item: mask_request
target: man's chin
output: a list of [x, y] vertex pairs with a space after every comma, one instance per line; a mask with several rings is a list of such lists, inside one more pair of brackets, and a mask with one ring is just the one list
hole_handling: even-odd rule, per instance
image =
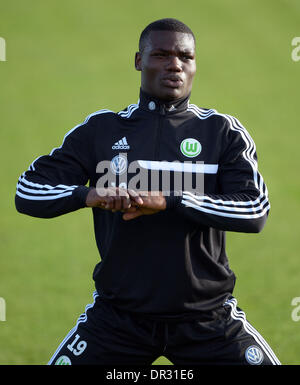
[[181, 87], [169, 87], [161, 86], [159, 87], [154, 87], [151, 89], [146, 89], [142, 87], [142, 89], [150, 95], [151, 95], [155, 98], [168, 102], [176, 101], [177, 100], [182, 98], [189, 94], [188, 93], [187, 91]]
[[173, 101], [181, 98], [184, 97], [184, 93], [181, 89], [177, 88], [175, 88], [167, 87], [163, 89], [160, 94], [161, 95], [159, 98], [166, 101]]

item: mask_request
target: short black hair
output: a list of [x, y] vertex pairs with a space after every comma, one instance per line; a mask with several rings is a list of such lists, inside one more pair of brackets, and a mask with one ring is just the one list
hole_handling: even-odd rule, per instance
[[148, 25], [142, 32], [140, 36], [139, 43], [139, 50], [141, 53], [144, 49], [146, 45], [147, 40], [151, 31], [170, 31], [186, 33], [192, 35], [195, 43], [195, 38], [194, 34], [190, 28], [187, 25], [180, 21], [176, 19], [172, 18], [163, 18], [165, 19], [160, 19], [153, 22]]

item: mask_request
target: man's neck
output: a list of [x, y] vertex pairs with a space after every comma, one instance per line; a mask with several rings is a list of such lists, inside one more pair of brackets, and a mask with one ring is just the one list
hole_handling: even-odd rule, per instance
[[164, 100], [151, 95], [141, 89], [140, 90], [140, 97], [139, 104], [140, 102], [140, 107], [149, 111], [158, 112], [163, 112], [161, 111], [170, 112], [177, 112], [185, 110], [188, 106], [190, 94], [181, 98], [176, 99], [172, 100]]

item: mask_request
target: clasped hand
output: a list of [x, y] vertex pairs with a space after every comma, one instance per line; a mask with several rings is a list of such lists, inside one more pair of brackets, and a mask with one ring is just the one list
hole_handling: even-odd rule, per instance
[[91, 188], [87, 196], [86, 201], [87, 207], [97, 207], [114, 212], [119, 211], [123, 212], [123, 220], [130, 220], [138, 217], [142, 215], [150, 215], [166, 209], [166, 200], [161, 191], [137, 191], [130, 189], [125, 189], [117, 187], [112, 187], [108, 188]]

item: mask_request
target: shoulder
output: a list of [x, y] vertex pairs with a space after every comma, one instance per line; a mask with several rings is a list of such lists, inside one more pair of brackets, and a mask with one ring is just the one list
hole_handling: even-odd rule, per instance
[[139, 101], [138, 103], [129, 105], [125, 108], [119, 112], [115, 112], [109, 109], [101, 109], [91, 113], [85, 117], [85, 118], [82, 122], [78, 124], [69, 131], [67, 132], [66, 136], [72, 134], [85, 134], [89, 133], [95, 129], [99, 129], [106, 123], [112, 123], [120, 119], [127, 119], [132, 116], [132, 115], [139, 107]]
[[195, 104], [193, 104], [189, 103], [188, 108], [187, 110], [191, 113], [197, 118], [203, 121], [206, 121], [210, 123], [216, 123], [217, 125], [222, 127], [225, 124], [226, 120], [224, 114], [220, 113], [214, 108], [206, 108], [200, 107]]
[[113, 119], [115, 118], [117, 114], [113, 111], [109, 109], [101, 109], [99, 110], [94, 112], [87, 115], [83, 122], [82, 121], [81, 125], [91, 125], [96, 124], [102, 121], [102, 120]]
[[96, 128], [97, 128], [103, 124], [103, 120], [108, 118], [112, 119], [116, 115], [113, 111], [106, 109], [101, 109], [86, 116], [80, 123], [76, 125], [67, 132], [64, 137], [63, 143], [67, 140], [78, 139], [83, 140], [92, 135]]
[[129, 105], [122, 110], [117, 113], [118, 117], [127, 119], [131, 117], [134, 113], [134, 112], [138, 110], [140, 106], [139, 104], [139, 100], [137, 103], [134, 103]]
[[127, 119], [131, 117], [134, 113], [135, 111], [139, 109], [139, 101], [138, 103], [134, 103], [129, 105], [122, 110], [117, 112], [115, 112], [109, 109], [102, 109], [95, 112], [87, 116], [83, 124], [90, 123], [95, 124], [100, 123], [103, 121], [118, 119], [123, 118]]
[[130, 118], [133, 114], [139, 107], [139, 101], [138, 103], [129, 105], [125, 108], [119, 112], [115, 112], [109, 109], [101, 109], [91, 113], [85, 117], [85, 118], [82, 122], [78, 124], [69, 131], [67, 132], [66, 136], [71, 134], [76, 135], [81, 135], [81, 134], [85, 135], [91, 133], [94, 129], [98, 130], [102, 127], [107, 123], [111, 124], [120, 119], [126, 119]]
[[243, 125], [238, 118], [230, 114], [224, 113], [218, 111], [214, 108], [201, 108], [194, 104], [189, 104], [188, 110], [194, 114], [197, 117], [202, 120], [209, 120], [218, 124], [218, 126], [226, 131], [231, 131], [247, 132], [246, 128]]
[[114, 120], [117, 116], [117, 114], [113, 111], [109, 109], [100, 109], [86, 116], [84, 120], [76, 126], [75, 126], [73, 130], [76, 129], [80, 131], [89, 131], [96, 127], [102, 126], [101, 125], [106, 122]]

